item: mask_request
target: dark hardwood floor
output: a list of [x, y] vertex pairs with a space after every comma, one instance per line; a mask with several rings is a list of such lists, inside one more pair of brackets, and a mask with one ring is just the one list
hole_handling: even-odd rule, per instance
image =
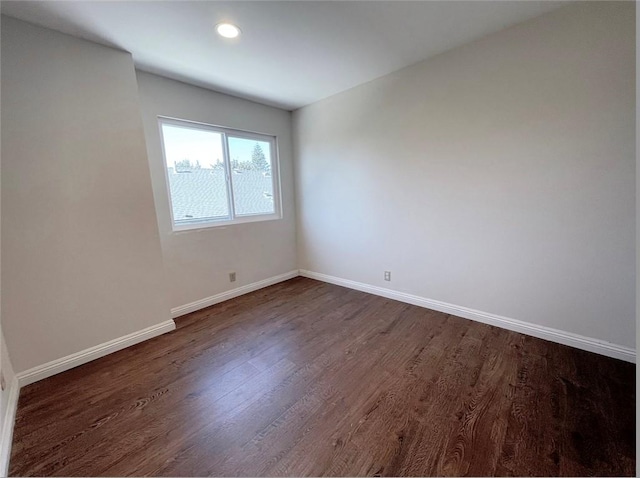
[[168, 475], [172, 476], [443, 475], [635, 475], [635, 365], [429, 310], [308, 279], [297, 278], [177, 319], [178, 330], [21, 389], [10, 467], [10, 475]]

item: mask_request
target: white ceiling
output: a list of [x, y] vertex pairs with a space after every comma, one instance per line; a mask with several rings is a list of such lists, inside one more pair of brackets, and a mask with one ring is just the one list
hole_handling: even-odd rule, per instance
[[[295, 2], [265, 1], [117, 1], [107, 2], [85, 1], [3, 1], [0, 8], [3, 14], [131, 52], [137, 68], [186, 82], [291, 110], [301, 107], [491, 33], [550, 11], [567, 3], [556, 1], [299, 1]], [[243, 33], [238, 40], [225, 40], [215, 33], [213, 26], [222, 21], [229, 21], [241, 27]]]

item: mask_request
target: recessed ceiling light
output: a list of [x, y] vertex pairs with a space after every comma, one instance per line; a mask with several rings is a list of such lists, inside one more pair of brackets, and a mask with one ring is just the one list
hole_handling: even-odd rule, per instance
[[228, 23], [221, 23], [216, 25], [216, 29], [217, 33], [223, 37], [228, 38], [235, 38], [240, 35], [241, 31], [238, 26]]

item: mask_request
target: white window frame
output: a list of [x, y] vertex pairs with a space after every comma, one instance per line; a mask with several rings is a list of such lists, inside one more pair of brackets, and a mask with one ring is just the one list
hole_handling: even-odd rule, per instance
[[[158, 116], [158, 124], [162, 154], [171, 223], [173, 232], [207, 228], [262, 221], [282, 219], [281, 196], [278, 145], [276, 136], [255, 132], [235, 129], [186, 120], [162, 116]], [[229, 217], [217, 219], [213, 218], [196, 219], [186, 222], [176, 223], [173, 213], [173, 206], [162, 125], [170, 125], [217, 133], [222, 135], [223, 149], [223, 160], [227, 193]], [[229, 152], [228, 137], [251, 139], [269, 143], [271, 164], [271, 174], [273, 190], [274, 213], [265, 214], [261, 213], [236, 215]]]

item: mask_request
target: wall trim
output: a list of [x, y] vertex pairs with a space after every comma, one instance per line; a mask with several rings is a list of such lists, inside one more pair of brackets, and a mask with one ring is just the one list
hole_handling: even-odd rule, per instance
[[21, 388], [22, 387], [65, 371], [144, 341], [171, 331], [176, 329], [175, 323], [171, 318], [158, 324], [104, 343], [81, 351], [49, 362], [19, 373], [15, 375]]
[[306, 270], [300, 270], [300, 275], [306, 277], [361, 291], [442, 312], [491, 325], [580, 349], [623, 360], [629, 362], [636, 363], [636, 353], [634, 349], [560, 330], [517, 320], [444, 302], [426, 298], [406, 293]]
[[9, 385], [8, 398], [7, 406], [0, 437], [0, 476], [8, 476], [10, 456], [16, 412], [18, 403], [20, 386], [17, 377], [14, 376]]
[[180, 306], [171, 309], [171, 317], [176, 318], [187, 314], [222, 302], [260, 289], [299, 276], [299, 270], [292, 270], [292, 271], [249, 284], [205, 298]]

